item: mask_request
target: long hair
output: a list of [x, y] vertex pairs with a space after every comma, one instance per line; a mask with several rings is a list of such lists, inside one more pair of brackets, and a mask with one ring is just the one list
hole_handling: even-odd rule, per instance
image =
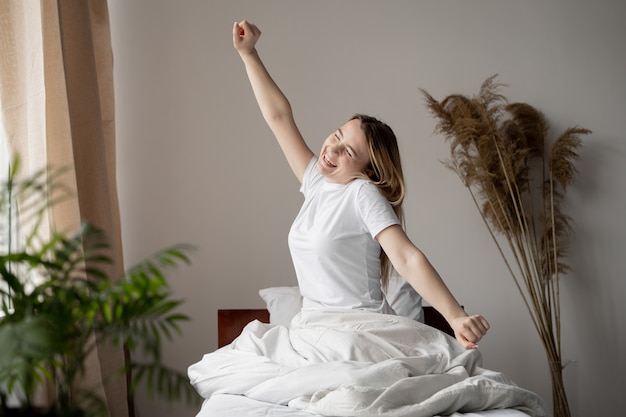
[[[402, 205], [405, 194], [405, 186], [399, 150], [396, 137], [392, 129], [385, 123], [373, 117], [361, 114], [356, 114], [350, 120], [359, 120], [367, 141], [371, 163], [366, 172], [368, 179], [377, 187], [379, 191], [391, 204], [402, 225], [404, 221]], [[380, 259], [382, 288], [386, 289], [392, 269], [391, 263], [385, 252], [381, 251]]]

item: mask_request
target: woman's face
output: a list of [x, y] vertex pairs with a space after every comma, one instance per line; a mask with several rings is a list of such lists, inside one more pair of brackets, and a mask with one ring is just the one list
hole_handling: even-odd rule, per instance
[[362, 176], [366, 169], [370, 164], [370, 160], [367, 142], [365, 135], [360, 126], [361, 123], [357, 118], [349, 121], [334, 132], [324, 141], [317, 164], [319, 172], [325, 177], [328, 182], [337, 183], [347, 183]]

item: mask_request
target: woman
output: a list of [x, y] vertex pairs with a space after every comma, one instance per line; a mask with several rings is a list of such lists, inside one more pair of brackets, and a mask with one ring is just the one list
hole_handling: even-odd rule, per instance
[[323, 144], [318, 159], [307, 145], [295, 123], [290, 104], [264, 67], [255, 47], [261, 33], [255, 25], [244, 20], [233, 25], [233, 43], [243, 61], [255, 96], [263, 116], [276, 138], [293, 172], [300, 182], [305, 201], [289, 233], [289, 244], [305, 308], [330, 307], [361, 309], [385, 313], [392, 312], [387, 305], [381, 287], [385, 287], [390, 265], [428, 302], [442, 314], [451, 326], [459, 343], [467, 349], [475, 348], [489, 328], [488, 322], [480, 315], [468, 316], [424, 255], [408, 238], [401, 225], [404, 185], [397, 142], [392, 130], [385, 124], [369, 116], [357, 115], [328, 136]]

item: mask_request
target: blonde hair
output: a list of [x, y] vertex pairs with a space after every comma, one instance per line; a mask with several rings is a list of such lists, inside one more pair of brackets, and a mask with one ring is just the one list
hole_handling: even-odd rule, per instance
[[[371, 162], [365, 173], [370, 181], [376, 186], [381, 194], [388, 200], [402, 225], [404, 221], [402, 205], [405, 195], [405, 186], [399, 150], [396, 137], [392, 129], [385, 123], [373, 117], [361, 114], [356, 114], [350, 120], [359, 120], [368, 144], [368, 150]], [[382, 288], [386, 289], [392, 269], [392, 265], [384, 251], [381, 251], [380, 259]]]

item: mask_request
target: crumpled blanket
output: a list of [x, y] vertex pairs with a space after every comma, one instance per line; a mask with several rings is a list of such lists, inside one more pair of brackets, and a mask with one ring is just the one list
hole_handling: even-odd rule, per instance
[[462, 412], [473, 412], [499, 408], [514, 408], [536, 417], [550, 415], [543, 400], [535, 394], [519, 387], [501, 373], [481, 368], [481, 355], [479, 350], [464, 350], [455, 339], [431, 327], [404, 317], [352, 310], [327, 309], [323, 310], [304, 310], [295, 317], [289, 326], [274, 326], [255, 321], [249, 323], [233, 343], [206, 355], [198, 362], [190, 366], [188, 372], [192, 384], [204, 399], [216, 393], [242, 395], [259, 400], [288, 406], [323, 416], [424, 417]]

